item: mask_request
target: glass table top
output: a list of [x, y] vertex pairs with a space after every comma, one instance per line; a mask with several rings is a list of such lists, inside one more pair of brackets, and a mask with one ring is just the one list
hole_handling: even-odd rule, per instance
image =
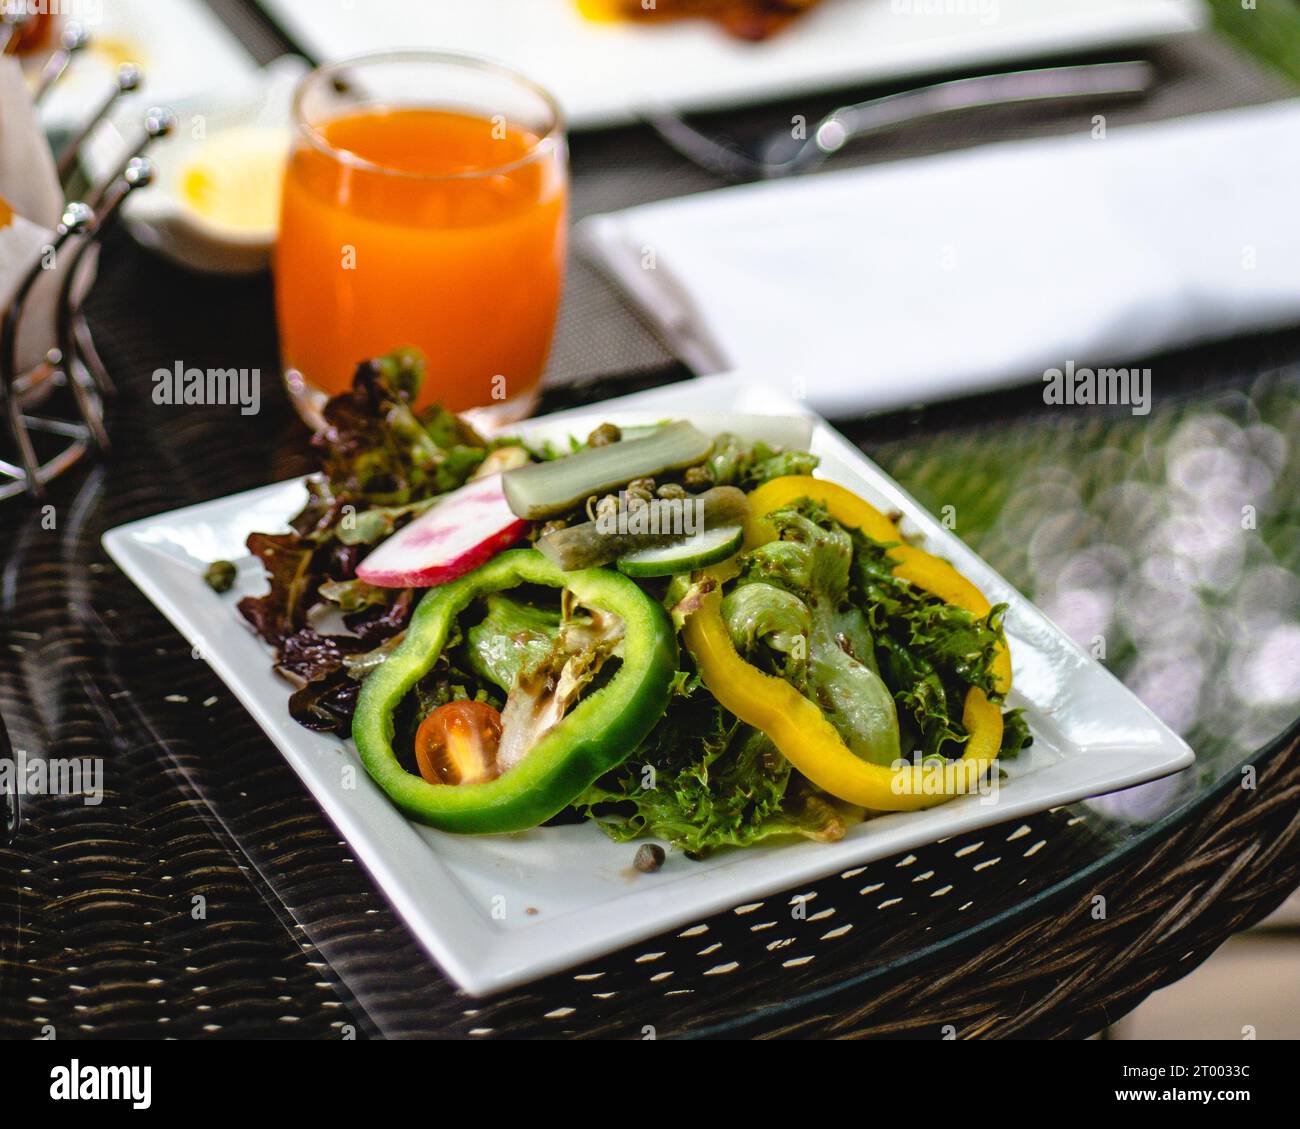
[[[3, 512], [4, 711], [15, 746], [65, 756], [76, 749], [108, 750], [109, 806], [93, 813], [59, 804], [59, 797], [24, 798], [23, 825], [7, 855], [30, 870], [93, 855], [104, 836], [131, 839], [139, 822], [193, 884], [187, 845], [192, 834], [250, 889], [243, 911], [276, 956], [261, 956], [288, 985], [279, 1004], [298, 1022], [365, 1034], [475, 1034], [554, 1032], [627, 1034], [629, 1013], [663, 1033], [745, 1029], [759, 1005], [772, 1016], [825, 993], [854, 988], [1021, 915], [1176, 821], [1292, 726], [1300, 709], [1300, 501], [1300, 367], [1271, 363], [1298, 346], [1293, 334], [1268, 339], [1241, 372], [1225, 370], [1211, 351], [1156, 397], [1150, 416], [1043, 406], [1037, 389], [841, 425], [843, 430], [1122, 679], [1197, 749], [1197, 764], [1176, 777], [827, 879], [813, 891], [828, 917], [810, 953], [799, 936], [779, 935], [788, 895], [706, 924], [707, 945], [691, 929], [500, 997], [478, 1002], [456, 993], [417, 948], [277, 753], [202, 662], [101, 554], [99, 533], [127, 520], [310, 470], [305, 434], [279, 399], [236, 434], [227, 408], [165, 415], [142, 404], [151, 366], [131, 365], [112, 421], [117, 448], [108, 462], [57, 484], [51, 529], [38, 508]], [[197, 920], [173, 937], [172, 976], [159, 975], [169, 1001], [186, 978], [212, 980], [229, 959], [228, 939]], [[33, 954], [57, 945], [41, 915], [21, 912], [6, 925], [11, 943]], [[150, 866], [106, 877], [157, 898], [175, 878], [165, 867]], [[225, 1012], [204, 1026], [278, 1023], [235, 993]], [[566, 406], [628, 389], [623, 381], [550, 394], [546, 407]], [[184, 804], [202, 814], [178, 841], [158, 813]], [[76, 940], [92, 951], [118, 932], [107, 925]], [[191, 338], [201, 351], [218, 347], [216, 323]], [[148, 1013], [147, 1000], [122, 1013], [126, 1031]], [[698, 976], [734, 965], [732, 972], [701, 991]], [[673, 370], [642, 375], [634, 384], [683, 377]], [[264, 984], [268, 965], [242, 970]]]

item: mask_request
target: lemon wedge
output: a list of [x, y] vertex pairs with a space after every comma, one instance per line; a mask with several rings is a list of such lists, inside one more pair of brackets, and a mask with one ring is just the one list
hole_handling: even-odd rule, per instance
[[179, 171], [177, 182], [179, 198], [185, 207], [211, 225], [246, 235], [274, 234], [278, 226], [282, 180], [288, 147], [288, 137], [284, 131], [253, 127], [233, 127], [215, 133], [196, 147]]

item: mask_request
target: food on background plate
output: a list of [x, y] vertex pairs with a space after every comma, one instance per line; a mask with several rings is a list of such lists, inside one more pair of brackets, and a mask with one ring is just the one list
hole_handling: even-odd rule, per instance
[[584, 16], [594, 21], [627, 20], [661, 21], [688, 18], [708, 19], [720, 24], [731, 36], [746, 40], [763, 40], [778, 32], [801, 14], [815, 6], [820, 0], [658, 0], [649, 6], [641, 0], [576, 0]]
[[608, 422], [561, 448], [482, 438], [441, 407], [414, 412], [423, 365], [409, 350], [359, 366], [352, 390], [330, 400], [316, 444], [323, 471], [308, 481], [309, 501], [286, 534], [253, 534], [248, 547], [267, 567], [269, 592], [240, 601], [240, 611], [277, 651], [276, 669], [295, 683], [289, 711], [307, 727], [353, 736], [366, 770], [408, 816], [447, 831], [485, 833], [525, 830], [555, 819], [592, 818], [617, 841], [652, 835], [694, 855], [791, 835], [832, 842], [872, 813], [927, 807], [974, 788], [1031, 740], [1018, 711], [1002, 709], [1012, 679], [1002, 613], [948, 563], [906, 542], [893, 519], [842, 486], [813, 476], [818, 459], [809, 453], [669, 420], [624, 432]]

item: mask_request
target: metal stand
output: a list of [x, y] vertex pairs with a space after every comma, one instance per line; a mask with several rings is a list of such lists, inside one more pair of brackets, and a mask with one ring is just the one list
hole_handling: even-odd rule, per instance
[[[155, 167], [142, 154], [153, 141], [174, 129], [176, 117], [167, 110], [151, 108], [145, 113], [140, 140], [123, 156], [121, 163], [77, 201], [68, 202], [47, 251], [31, 266], [0, 321], [0, 439], [7, 433], [9, 444], [0, 457], [0, 501], [21, 495], [38, 500], [44, 497], [45, 486], [88, 452], [106, 452], [109, 442], [104, 423], [103, 400], [115, 391], [95, 345], [81, 306], [89, 285], [77, 285], [92, 274], [101, 237], [130, 194], [152, 182]], [[62, 273], [55, 314], [55, 344], [35, 373], [19, 373], [18, 336], [24, 306], [50, 262], [58, 263]], [[143, 78], [135, 64], [121, 65], [114, 90], [97, 108], [90, 122], [57, 154], [57, 166], [64, 189], [76, 170], [78, 154], [95, 126], [106, 118], [119, 96], [137, 89]], [[89, 40], [81, 26], [66, 25], [59, 44], [40, 74], [33, 98], [38, 104], [58, 82]], [[47, 406], [47, 396], [60, 387], [67, 390], [74, 410], [61, 416]], [[0, 27], [0, 39], [8, 43], [7, 24]]]

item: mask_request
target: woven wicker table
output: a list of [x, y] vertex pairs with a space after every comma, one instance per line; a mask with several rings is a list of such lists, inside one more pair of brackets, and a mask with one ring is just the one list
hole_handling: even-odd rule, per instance
[[[956, 505], [963, 538], [1084, 640], [1103, 616], [1109, 666], [1190, 739], [1199, 762], [1174, 780], [960, 837], [742, 906], [578, 969], [485, 1001], [458, 994], [421, 952], [273, 747], [206, 666], [102, 555], [100, 532], [129, 520], [311, 470], [304, 433], [269, 380], [260, 416], [239, 422], [236, 408], [164, 408], [149, 402], [149, 373], [163, 365], [277, 368], [269, 280], [195, 279], [116, 237], [106, 247], [91, 318], [123, 394], [112, 409], [113, 457], [56, 485], [52, 510], [0, 510], [0, 706], [15, 748], [52, 757], [104, 757], [105, 795], [97, 808], [63, 796], [27, 796], [7, 816], [0, 856], [0, 1035], [193, 1036], [864, 1036], [1087, 1035], [1117, 1019], [1153, 990], [1188, 973], [1230, 934], [1265, 915], [1300, 882], [1300, 705], [1270, 670], [1291, 657], [1300, 603], [1300, 332], [1279, 333], [1152, 360], [1162, 390], [1147, 420], [1095, 411], [1052, 414], [1035, 389], [843, 424], [846, 433], [930, 508]], [[1259, 535], [1225, 563], [1212, 599], [1165, 605], [1132, 550], [1185, 503], [1202, 450], [1227, 451], [1259, 500]], [[544, 411], [686, 377], [587, 268], [575, 267]], [[637, 129], [574, 140], [575, 210], [586, 212], [710, 185]], [[1169, 82], [1145, 115], [1269, 97], [1281, 87], [1199, 39], [1160, 56]], [[1053, 132], [1069, 123], [1039, 114], [920, 132], [863, 159], [879, 159], [1004, 133]], [[275, 51], [264, 24], [239, 28], [263, 56]], [[1079, 592], [1105, 593], [1109, 603], [1080, 610]], [[1172, 642], [1161, 621], [1179, 622], [1186, 637]]]

